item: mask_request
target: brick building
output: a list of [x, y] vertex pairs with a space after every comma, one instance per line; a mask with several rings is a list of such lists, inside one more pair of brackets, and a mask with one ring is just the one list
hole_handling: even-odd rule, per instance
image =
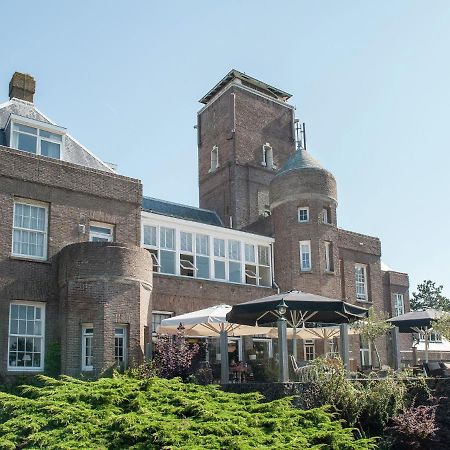
[[[141, 181], [118, 175], [113, 167], [99, 159], [33, 105], [35, 82], [31, 76], [15, 73], [10, 84], [10, 100], [0, 105], [0, 210], [3, 218], [0, 244], [0, 377], [40, 372], [57, 360], [63, 373], [75, 375], [82, 373], [99, 374], [115, 365], [137, 364], [143, 359], [150, 333], [164, 317], [222, 303], [231, 304], [265, 296], [281, 290], [297, 289], [344, 299], [365, 306], [371, 305], [391, 316], [409, 309], [408, 276], [382, 266], [380, 239], [340, 229], [337, 225], [337, 190], [335, 178], [304, 149], [304, 142], [296, 138], [296, 122], [289, 94], [241, 73], [233, 70], [202, 98], [197, 120], [200, 209], [143, 196]], [[371, 365], [372, 350], [356, 336], [351, 337], [351, 358], [357, 366]], [[324, 351], [322, 342], [304, 341], [298, 356], [307, 359]], [[255, 345], [270, 356], [272, 352], [272, 340], [258, 337], [244, 345]], [[389, 338], [381, 343], [383, 361], [391, 359]], [[410, 359], [411, 336], [404, 336], [404, 359]], [[240, 359], [245, 358], [241, 339], [233, 338]]]

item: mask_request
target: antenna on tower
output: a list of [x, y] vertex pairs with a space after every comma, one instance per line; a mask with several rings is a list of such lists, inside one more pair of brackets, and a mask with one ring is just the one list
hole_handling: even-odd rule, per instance
[[295, 119], [294, 123], [295, 123], [296, 140], [297, 148], [297, 152], [301, 149], [307, 150], [306, 149], [306, 138], [305, 123], [300, 124], [299, 119]]

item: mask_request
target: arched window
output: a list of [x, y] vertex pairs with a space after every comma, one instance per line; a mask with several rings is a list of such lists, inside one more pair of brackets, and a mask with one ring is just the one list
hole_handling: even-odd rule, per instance
[[273, 157], [273, 150], [272, 146], [268, 143], [267, 143], [263, 145], [263, 158], [261, 164], [261, 165], [271, 169], [275, 169]]
[[216, 146], [215, 145], [211, 151], [211, 163], [210, 172], [212, 172], [216, 170], [219, 166], [219, 160], [218, 147]]

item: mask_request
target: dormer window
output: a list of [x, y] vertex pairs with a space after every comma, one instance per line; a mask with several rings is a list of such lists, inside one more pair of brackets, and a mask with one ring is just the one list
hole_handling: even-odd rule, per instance
[[10, 146], [19, 150], [56, 159], [61, 159], [61, 154], [62, 150], [64, 129], [48, 124], [14, 115], [11, 115], [11, 119], [10, 126], [11, 130], [10, 139]]
[[215, 145], [211, 151], [211, 166], [209, 172], [212, 172], [216, 170], [219, 166], [219, 160], [218, 147], [216, 146]]
[[263, 155], [262, 153], [263, 158], [261, 164], [262, 166], [275, 170], [276, 166], [274, 165], [273, 154], [273, 150], [272, 146], [268, 143], [267, 143], [263, 145]]

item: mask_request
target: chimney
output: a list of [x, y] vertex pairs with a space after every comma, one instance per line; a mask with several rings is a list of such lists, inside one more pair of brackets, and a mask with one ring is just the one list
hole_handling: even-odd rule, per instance
[[35, 80], [31, 75], [15, 72], [12, 77], [9, 86], [9, 99], [16, 98], [21, 99], [32, 103], [35, 90]]

